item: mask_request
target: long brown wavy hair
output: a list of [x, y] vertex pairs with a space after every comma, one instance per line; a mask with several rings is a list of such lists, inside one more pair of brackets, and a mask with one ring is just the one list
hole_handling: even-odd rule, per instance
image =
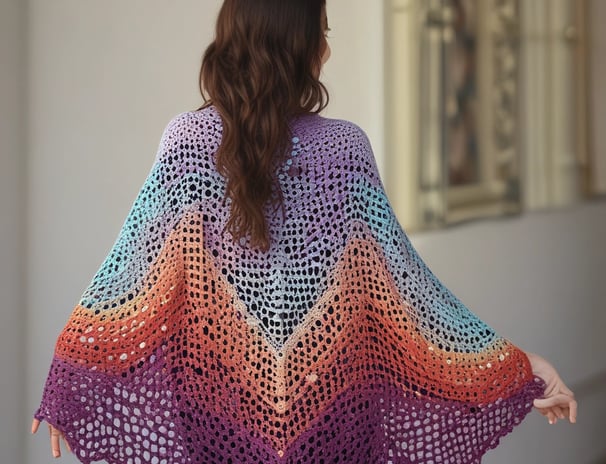
[[226, 227], [235, 241], [248, 237], [251, 246], [266, 251], [271, 243], [265, 213], [268, 207], [281, 208], [282, 194], [274, 174], [277, 167], [287, 154], [291, 136], [289, 122], [296, 115], [321, 112], [328, 102], [328, 92], [319, 79], [322, 56], [327, 45], [323, 23], [326, 0], [225, 0], [219, 13], [216, 25], [216, 36], [205, 52], [200, 72], [200, 90], [204, 99], [203, 107], [214, 106], [222, 118], [222, 140], [216, 155], [217, 170], [227, 179], [225, 200], [230, 199], [230, 215]]

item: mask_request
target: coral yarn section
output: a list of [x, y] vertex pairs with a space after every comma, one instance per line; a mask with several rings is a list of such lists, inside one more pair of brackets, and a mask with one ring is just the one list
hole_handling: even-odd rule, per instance
[[284, 211], [268, 216], [273, 245], [265, 254], [233, 241], [223, 232], [230, 206], [223, 203], [224, 181], [217, 173], [212, 159], [221, 138], [221, 121], [213, 108], [178, 116], [166, 127], [155, 162], [112, 249], [72, 313], [58, 340], [40, 408], [34, 416], [60, 427], [81, 462], [138, 463], [479, 463], [482, 455], [522, 421], [544, 389], [541, 380], [533, 378], [528, 359], [520, 349], [498, 335], [451, 294], [427, 268], [400, 227], [384, 194], [366, 135], [351, 123], [307, 115], [293, 121], [292, 155], [275, 173], [284, 197]]

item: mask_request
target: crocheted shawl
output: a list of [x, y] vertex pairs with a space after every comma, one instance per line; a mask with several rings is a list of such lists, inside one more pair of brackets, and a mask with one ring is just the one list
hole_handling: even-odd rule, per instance
[[480, 320], [434, 276], [415, 251], [398, 222], [386, 196], [367, 137], [361, 129], [349, 122], [308, 115], [293, 120], [291, 153], [275, 173], [283, 195], [283, 209], [266, 211], [272, 243], [267, 253], [249, 248], [246, 241], [235, 243], [224, 229], [229, 213], [229, 201], [224, 202], [225, 182], [216, 169], [213, 157], [221, 141], [222, 123], [213, 107], [176, 116], [164, 131], [156, 159], [111, 250], [82, 296], [57, 341], [41, 404], [34, 416], [61, 429], [78, 459], [84, 463], [105, 460], [109, 463], [232, 463], [236, 464], [323, 463], [479, 463], [482, 455], [524, 418], [545, 385], [532, 375], [527, 355]]

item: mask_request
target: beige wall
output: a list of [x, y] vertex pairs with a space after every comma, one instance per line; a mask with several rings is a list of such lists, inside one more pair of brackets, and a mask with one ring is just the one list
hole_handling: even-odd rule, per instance
[[[9, 332], [10, 346], [28, 347], [24, 416], [28, 417], [37, 405], [55, 341], [72, 308], [109, 249], [152, 162], [162, 129], [172, 115], [198, 106], [197, 75], [200, 55], [210, 38], [219, 0], [128, 0], [87, 1], [73, 0], [29, 0], [27, 63], [29, 67], [28, 114], [27, 266], [28, 304], [27, 339]], [[602, 291], [606, 265], [602, 241], [606, 233], [606, 204], [475, 224], [413, 237], [413, 241], [438, 276], [477, 313], [520, 345], [553, 358], [565, 377], [574, 384], [606, 370], [605, 361], [591, 359], [604, 352]], [[328, 0], [333, 55], [324, 72], [333, 100], [327, 115], [353, 120], [368, 131], [381, 167], [384, 138], [382, 1]], [[582, 399], [582, 422], [576, 426], [549, 427], [535, 414], [484, 462], [491, 464], [549, 462], [556, 464], [589, 463], [605, 448], [595, 435], [604, 428], [604, 385], [598, 382]], [[2, 139], [2, 174], [10, 193], [19, 191], [19, 161], [3, 157], [20, 143], [18, 124], [10, 137]], [[21, 256], [11, 244], [24, 234], [3, 217], [2, 253], [9, 253], [1, 272], [8, 275]], [[27, 464], [53, 462], [44, 435], [26, 439]], [[8, 430], [14, 453], [18, 453], [20, 435], [4, 417], [16, 417], [16, 403], [2, 394], [2, 416], [0, 441]], [[24, 291], [10, 275], [7, 284], [8, 308], [18, 307]], [[18, 73], [2, 79], [2, 92], [10, 93], [24, 77]], [[19, 362], [13, 357], [3, 360], [3, 372], [18, 371]], [[7, 56], [2, 44], [3, 62], [19, 62], [19, 54]], [[2, 210], [12, 214], [17, 206], [3, 199]], [[18, 113], [19, 103], [16, 99], [10, 106], [11, 117]], [[11, 25], [20, 12], [5, 15]], [[18, 318], [24, 314], [13, 309], [7, 312]], [[3, 28], [18, 36], [19, 28]], [[13, 383], [11, 392], [18, 398], [19, 392]]]

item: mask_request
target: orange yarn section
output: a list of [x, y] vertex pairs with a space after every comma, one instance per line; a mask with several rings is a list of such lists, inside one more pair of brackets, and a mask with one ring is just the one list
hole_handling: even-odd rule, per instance
[[[468, 402], [488, 403], [513, 394], [533, 377], [526, 355], [501, 337], [480, 353], [446, 352], [430, 344], [419, 328], [415, 311], [399, 294], [390, 276], [379, 248], [371, 239], [350, 238], [333, 273], [334, 283], [317, 302], [283, 347], [278, 349], [269, 343], [258, 323], [213, 265], [212, 257], [202, 248], [202, 213], [187, 212], [169, 236], [160, 255], [147, 274], [138, 296], [114, 309], [97, 312], [78, 305], [57, 342], [56, 355], [72, 363], [84, 365], [90, 369], [117, 375], [153, 358], [164, 358], [183, 393], [203, 400], [220, 415], [226, 412], [247, 428], [262, 424], [276, 449], [283, 449], [309, 427], [310, 422], [352, 384], [368, 384], [378, 380], [386, 380], [411, 394]], [[267, 424], [268, 418], [279, 418], [272, 424]]]

